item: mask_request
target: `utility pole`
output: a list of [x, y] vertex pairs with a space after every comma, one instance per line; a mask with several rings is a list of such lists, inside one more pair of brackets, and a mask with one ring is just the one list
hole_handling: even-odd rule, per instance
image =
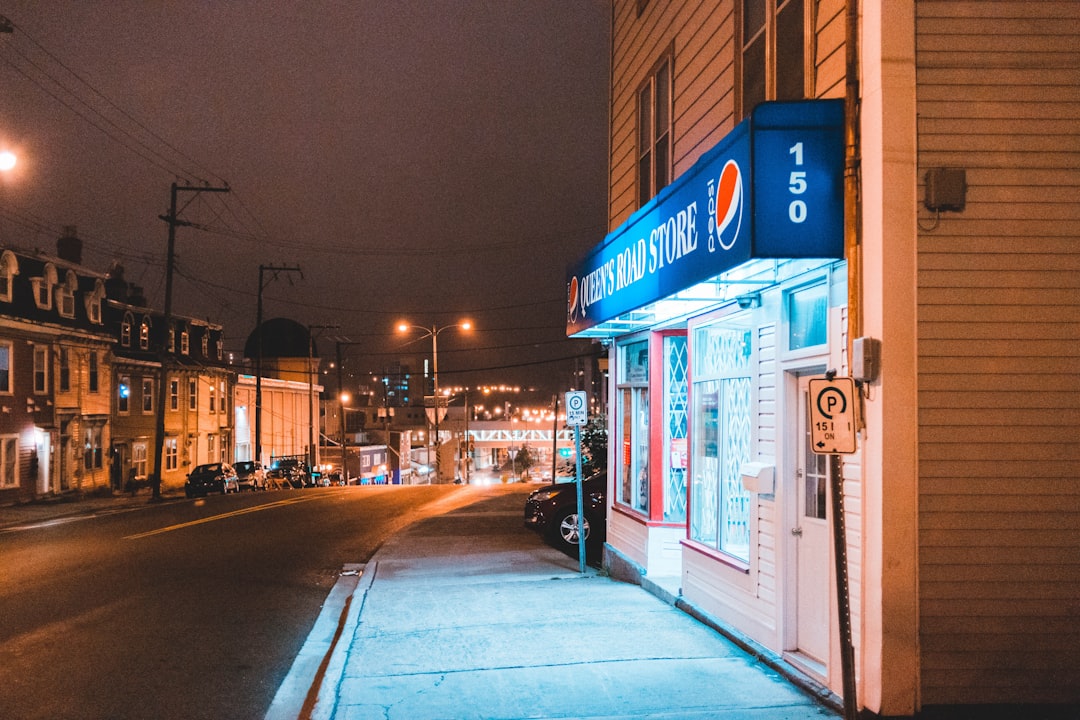
[[170, 341], [174, 336], [172, 325], [172, 291], [175, 260], [175, 234], [177, 225], [187, 226], [191, 224], [178, 219], [177, 198], [178, 192], [189, 192], [196, 194], [203, 192], [230, 192], [227, 184], [223, 187], [197, 186], [181, 186], [174, 182], [171, 186], [171, 198], [169, 214], [160, 218], [168, 223], [168, 233], [166, 267], [166, 280], [163, 330], [159, 357], [160, 361], [160, 376], [158, 384], [155, 431], [155, 446], [154, 471], [151, 477], [152, 501], [160, 501], [165, 437], [165, 406], [167, 401], [168, 369], [170, 355], [174, 350]]
[[319, 459], [315, 444], [315, 405], [313, 389], [314, 385], [315, 363], [314, 357], [315, 337], [313, 330], [340, 329], [339, 325], [308, 325], [309, 337], [309, 433], [308, 460], [309, 468], [314, 467]]
[[[301, 269], [297, 266], [269, 266], [259, 265], [259, 273], [256, 332], [257, 336], [255, 420], [255, 460], [263, 462], [261, 441], [262, 435], [262, 365], [264, 340], [263, 333], [263, 291], [270, 281], [277, 279], [279, 273], [287, 273], [298, 272], [303, 277]], [[272, 272], [272, 277], [264, 283], [264, 271]]]

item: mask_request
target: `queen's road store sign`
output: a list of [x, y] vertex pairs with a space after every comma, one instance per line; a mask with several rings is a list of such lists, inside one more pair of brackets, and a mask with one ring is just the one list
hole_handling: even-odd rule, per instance
[[584, 259], [567, 270], [567, 335], [572, 335], [718, 275], [750, 260], [778, 258], [843, 259], [843, 102], [839, 100], [764, 103], [696, 163], [612, 233]]

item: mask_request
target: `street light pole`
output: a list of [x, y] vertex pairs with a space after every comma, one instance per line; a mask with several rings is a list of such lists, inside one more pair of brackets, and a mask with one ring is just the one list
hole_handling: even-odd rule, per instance
[[432, 367], [434, 402], [434, 439], [429, 437], [429, 454], [431, 443], [434, 443], [435, 453], [435, 466], [436, 482], [439, 478], [439, 455], [438, 451], [439, 431], [439, 409], [440, 399], [438, 381], [438, 357], [437, 338], [440, 333], [451, 328], [458, 327], [466, 331], [472, 330], [472, 324], [468, 321], [440, 327], [434, 324], [429, 328], [423, 326], [413, 325], [403, 322], [398, 324], [398, 331], [404, 333], [412, 329], [419, 330], [425, 333], [421, 338], [432, 337]]

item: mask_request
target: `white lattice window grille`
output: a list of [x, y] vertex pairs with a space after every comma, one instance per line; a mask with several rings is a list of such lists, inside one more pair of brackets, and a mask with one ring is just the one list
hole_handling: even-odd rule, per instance
[[693, 404], [693, 437], [690, 534], [691, 539], [719, 550], [745, 562], [749, 562], [751, 495], [743, 488], [739, 469], [750, 457], [752, 440], [751, 411], [753, 404], [752, 365], [753, 351], [753, 331], [739, 319], [726, 319], [697, 327], [692, 330]]
[[665, 426], [663, 460], [665, 471], [663, 499], [664, 503], [663, 518], [664, 522], [685, 522], [687, 505], [688, 429], [688, 389], [687, 380], [688, 358], [686, 336], [679, 335], [664, 337], [665, 375], [663, 398]]

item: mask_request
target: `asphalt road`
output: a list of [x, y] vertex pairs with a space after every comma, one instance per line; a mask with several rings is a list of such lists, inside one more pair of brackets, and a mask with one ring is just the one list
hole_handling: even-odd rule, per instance
[[0, 716], [21, 720], [35, 718], [262, 718], [345, 563], [365, 563], [383, 541], [403, 526], [467, 500], [468, 489], [460, 486], [366, 486], [221, 496], [140, 506], [132, 510], [0, 534]]

